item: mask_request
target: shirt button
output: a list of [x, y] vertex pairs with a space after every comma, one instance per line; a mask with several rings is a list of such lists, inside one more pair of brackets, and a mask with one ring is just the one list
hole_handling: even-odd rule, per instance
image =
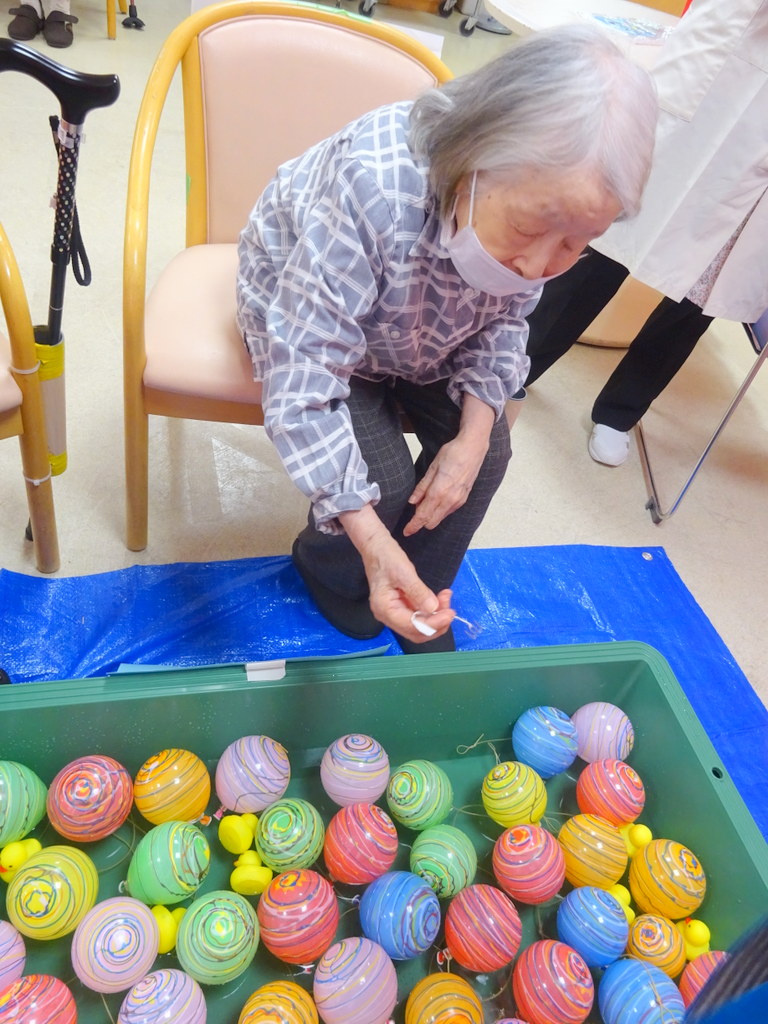
[[398, 340], [401, 336], [401, 332], [398, 330], [392, 330], [390, 333], [390, 337], [394, 340]]

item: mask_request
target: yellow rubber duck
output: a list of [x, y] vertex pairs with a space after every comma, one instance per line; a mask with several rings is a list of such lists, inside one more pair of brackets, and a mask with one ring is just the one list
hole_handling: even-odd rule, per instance
[[273, 874], [271, 869], [263, 865], [259, 854], [254, 850], [247, 850], [241, 854], [235, 862], [235, 868], [230, 877], [230, 887], [236, 892], [242, 895], [260, 895], [267, 887], [272, 880]]
[[629, 924], [632, 924], [636, 916], [635, 910], [631, 907], [631, 894], [628, 888], [620, 883], [616, 883], [607, 890], [610, 894], [614, 896], [620, 904]]
[[158, 924], [159, 934], [159, 942], [158, 953], [162, 954], [170, 952], [175, 948], [178, 929], [181, 919], [186, 911], [184, 907], [178, 907], [171, 911], [166, 905], [156, 905], [150, 909]]
[[258, 821], [257, 815], [251, 813], [240, 815], [226, 815], [220, 819], [218, 830], [218, 837], [221, 844], [228, 852], [237, 855], [244, 853], [253, 846], [255, 831]]
[[42, 849], [41, 843], [36, 838], [27, 838], [22, 840], [18, 840], [8, 844], [0, 851], [0, 877], [4, 882], [9, 883], [19, 868], [34, 854]]
[[624, 840], [627, 851], [630, 858], [650, 843], [653, 839], [653, 835], [650, 829], [646, 825], [635, 823], [629, 823], [619, 827], [619, 831]]
[[704, 922], [698, 919], [687, 918], [677, 922], [677, 926], [681, 933], [684, 940], [686, 959], [690, 961], [702, 954], [710, 951], [710, 943], [711, 935], [710, 930]]

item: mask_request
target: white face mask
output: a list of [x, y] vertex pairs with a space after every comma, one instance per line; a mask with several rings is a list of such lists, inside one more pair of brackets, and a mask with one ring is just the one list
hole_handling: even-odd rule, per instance
[[482, 245], [472, 225], [477, 172], [473, 172], [467, 225], [445, 242], [445, 246], [456, 269], [467, 285], [482, 291], [494, 297], [501, 298], [535, 290], [559, 274], [535, 279], [528, 279], [506, 267], [492, 256]]

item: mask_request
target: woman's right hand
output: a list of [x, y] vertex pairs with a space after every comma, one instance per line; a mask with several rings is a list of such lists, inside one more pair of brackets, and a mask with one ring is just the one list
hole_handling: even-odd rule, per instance
[[[361, 556], [369, 584], [371, 609], [376, 619], [401, 636], [418, 643], [435, 638], [448, 631], [455, 614], [450, 607], [451, 591], [447, 589], [436, 594], [421, 581], [411, 561], [383, 524], [370, 504], [359, 510], [342, 513], [339, 518], [345, 530]], [[427, 638], [411, 621], [415, 611], [420, 612], [420, 618], [436, 632]]]

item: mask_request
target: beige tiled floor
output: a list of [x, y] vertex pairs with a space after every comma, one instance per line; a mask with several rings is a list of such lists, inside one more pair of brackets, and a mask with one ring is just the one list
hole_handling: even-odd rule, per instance
[[[64, 324], [68, 345], [69, 470], [55, 483], [64, 576], [118, 569], [132, 564], [233, 558], [285, 553], [305, 514], [262, 431], [254, 428], [161, 421], [152, 428], [150, 542], [145, 553], [127, 552], [123, 540], [120, 296], [121, 245], [128, 155], [132, 128], [143, 85], [162, 39], [189, 10], [189, 0], [136, 3], [147, 26], [140, 32], [119, 27], [117, 41], [107, 40], [104, 5], [96, 0], [72, 0], [80, 20], [72, 49], [53, 53], [40, 41], [40, 50], [82, 70], [118, 73], [123, 94], [113, 108], [89, 115], [78, 184], [82, 228], [95, 279], [88, 290], [68, 281]], [[475, 543], [481, 547], [563, 544], [662, 546], [764, 701], [768, 701], [768, 669], [763, 651], [768, 585], [768, 548], [761, 536], [768, 489], [768, 372], [759, 377], [675, 516], [657, 527], [644, 508], [647, 492], [635, 445], [624, 468], [610, 469], [591, 462], [586, 450], [591, 402], [619, 356], [615, 350], [578, 346], [535, 386], [514, 432], [515, 459]], [[0, 75], [4, 135], [0, 165], [0, 215], [16, 248], [36, 318], [46, 318], [52, 216], [47, 204], [55, 182], [55, 162], [46, 119], [53, 110], [47, 92], [29, 78]], [[753, 358], [740, 327], [718, 322], [644, 421], [664, 502], [671, 500]], [[34, 574], [34, 563], [23, 537], [26, 512], [16, 443], [0, 444], [0, 566], [14, 571]], [[469, 39], [460, 36], [458, 13], [446, 19], [379, 5], [373, 16], [445, 34], [443, 57], [457, 74], [491, 58], [511, 40], [477, 30]], [[169, 127], [162, 139], [157, 177], [163, 199], [155, 209], [154, 236], [161, 252], [181, 246], [180, 215], [183, 204], [180, 132]]]

